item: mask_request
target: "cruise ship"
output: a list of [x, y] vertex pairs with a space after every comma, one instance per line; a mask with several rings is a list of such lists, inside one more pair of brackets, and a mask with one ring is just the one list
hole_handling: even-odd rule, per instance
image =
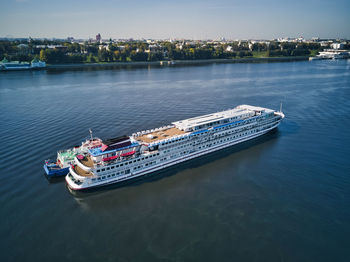
[[124, 136], [103, 140], [100, 147], [89, 149], [86, 153], [75, 156], [74, 162], [69, 169], [69, 173], [65, 178], [69, 189], [74, 191], [83, 190], [129, 181], [143, 176], [210, 153], [260, 136], [276, 128], [284, 117], [282, 110], [276, 111], [266, 108], [247, 105], [241, 105], [231, 109], [224, 111], [196, 117], [174, 122], [170, 125], [135, 133], [130, 136]]

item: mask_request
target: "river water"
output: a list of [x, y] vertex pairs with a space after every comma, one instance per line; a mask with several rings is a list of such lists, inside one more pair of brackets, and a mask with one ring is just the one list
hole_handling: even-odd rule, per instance
[[[199, 66], [134, 68], [99, 70], [13, 72], [0, 73], [0, 135], [2, 142], [0, 149], [0, 208], [1, 261], [339, 261], [350, 261], [349, 245], [350, 239], [350, 61], [322, 61], [254, 64], [215, 64]], [[44, 177], [43, 160], [55, 157], [55, 151], [79, 144], [88, 134], [89, 127], [97, 137], [107, 138], [165, 125], [174, 121], [231, 108], [240, 104], [249, 104], [279, 109], [281, 100], [286, 117], [276, 132], [255, 140], [185, 164], [138, 183], [119, 188], [109, 188], [93, 193], [73, 195], [67, 190], [64, 180], [49, 181]]]

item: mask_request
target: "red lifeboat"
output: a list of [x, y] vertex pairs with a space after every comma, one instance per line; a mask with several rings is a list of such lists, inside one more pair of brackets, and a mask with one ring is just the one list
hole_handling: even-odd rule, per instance
[[119, 156], [123, 156], [121, 157], [129, 156], [135, 154], [136, 151], [129, 151], [131, 152], [124, 153]]
[[115, 156], [108, 157], [101, 159], [104, 161], [110, 161], [115, 159], [119, 157], [117, 155]]

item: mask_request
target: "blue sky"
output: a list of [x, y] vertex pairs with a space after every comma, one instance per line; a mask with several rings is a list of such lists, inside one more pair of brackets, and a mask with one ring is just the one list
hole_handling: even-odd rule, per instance
[[210, 1], [206, 0], [154, 0], [142, 1], [98, 0], [94, 1], [86, 0], [1, 0], [0, 9], [0, 37], [10, 36], [17, 37], [51, 37], [64, 38], [71, 36], [78, 38], [85, 38], [94, 37], [99, 31], [103, 38], [166, 38], [215, 39], [222, 37], [230, 39], [269, 39], [281, 37], [294, 37], [303, 36], [307, 38], [315, 37], [328, 38], [350, 38], [350, 1], [340, 0], [327, 1], [305, 0], [286, 1], [268, 0], [235, 0], [231, 1], [223, 0]]

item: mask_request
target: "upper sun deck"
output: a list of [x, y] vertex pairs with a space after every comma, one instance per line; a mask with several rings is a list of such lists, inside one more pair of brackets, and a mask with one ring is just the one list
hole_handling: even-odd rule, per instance
[[187, 133], [175, 127], [169, 127], [168, 129], [158, 130], [139, 136], [135, 137], [135, 140], [145, 143], [151, 143], [162, 140], [166, 139]]
[[265, 108], [247, 105], [241, 105], [231, 109], [224, 111], [201, 116], [196, 117], [174, 122], [169, 126], [158, 128], [154, 130], [149, 130], [135, 133], [132, 137], [134, 141], [142, 143], [150, 144], [157, 143], [163, 140], [175, 139], [176, 137], [193, 133], [191, 132], [199, 131], [204, 129], [238, 121], [252, 117], [261, 114], [265, 112], [268, 113], [273, 112], [273, 110]]
[[260, 113], [264, 112], [269, 113], [274, 112], [274, 110], [267, 108], [255, 106], [247, 105], [239, 105], [241, 106], [237, 106], [236, 109], [244, 109], [255, 112], [260, 112]]
[[250, 107], [240, 106], [235, 108], [220, 112], [210, 114], [196, 117], [183, 120], [174, 122], [173, 123], [178, 129], [186, 131], [193, 131], [201, 129], [201, 128], [219, 124], [233, 121], [237, 119], [247, 118], [255, 114], [255, 111]]

